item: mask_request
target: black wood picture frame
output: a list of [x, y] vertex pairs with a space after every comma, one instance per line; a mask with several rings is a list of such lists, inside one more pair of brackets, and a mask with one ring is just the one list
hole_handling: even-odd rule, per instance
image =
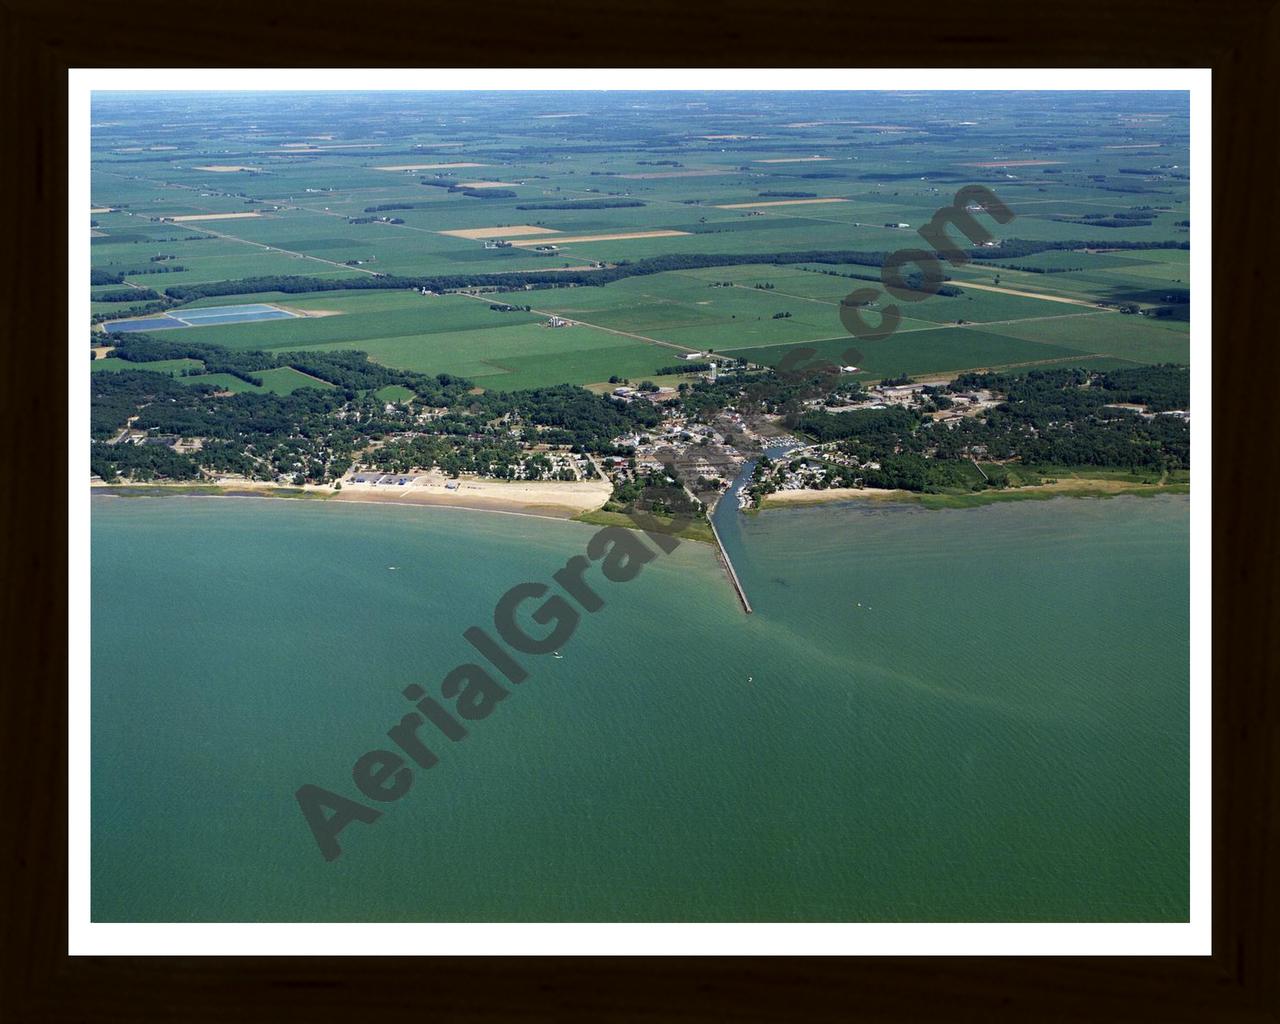
[[[544, 1018], [605, 1020], [1280, 1021], [1280, 944], [1277, 920], [1280, 790], [1275, 602], [1277, 449], [1268, 404], [1275, 339], [1269, 244], [1277, 220], [1275, 175], [1280, 5], [1246, 0], [1026, 5], [999, 0], [975, 6], [749, 2], [705, 7], [671, 2], [504, 4], [454, 10], [393, 0], [363, 10], [332, 2], [272, 7], [243, 0], [187, 7], [142, 0], [123, 6], [82, 7], [55, 0], [6, 0], [0, 7], [5, 153], [2, 168], [7, 254], [1, 309], [10, 326], [0, 373], [9, 470], [34, 466], [49, 483], [39, 498], [3, 486], [6, 680], [0, 687], [3, 801], [0, 1017], [7, 1021], [215, 1021], [264, 1019], [500, 1021]], [[155, 66], [199, 67], [698, 66], [755, 67], [1213, 67], [1214, 300], [1213, 955], [1193, 958], [546, 958], [369, 958], [204, 958], [69, 957], [67, 953], [67, 571], [65, 339], [67, 68]], [[23, 387], [23, 378], [52, 382], [47, 388]]]

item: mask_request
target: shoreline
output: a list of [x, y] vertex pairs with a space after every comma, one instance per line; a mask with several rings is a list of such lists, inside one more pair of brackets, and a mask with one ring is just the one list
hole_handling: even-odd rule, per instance
[[547, 499], [545, 491], [521, 494], [503, 494], [478, 485], [467, 489], [475, 493], [409, 486], [374, 490], [370, 488], [346, 487], [340, 490], [320, 485], [282, 485], [260, 481], [224, 479], [208, 482], [91, 482], [91, 494], [131, 497], [207, 496], [212, 497], [252, 497], [408, 507], [448, 508], [568, 521], [596, 507], [595, 496], [579, 492], [554, 496], [571, 500], [561, 502]]
[[[258, 481], [240, 483], [146, 482], [127, 482], [112, 484], [95, 481], [90, 484], [91, 495], [126, 498], [206, 497], [279, 499], [404, 507], [452, 509], [463, 511], [491, 513], [562, 522], [572, 522], [588, 526], [620, 526], [627, 529], [642, 530], [624, 514], [603, 511], [599, 508], [582, 509], [570, 506], [467, 496], [460, 500], [455, 499], [452, 492], [397, 491], [382, 493], [338, 491], [319, 485], [281, 485]], [[715, 544], [709, 528], [705, 531], [695, 529], [678, 532], [677, 538], [698, 543]]]
[[[223, 478], [213, 482], [90, 482], [91, 494], [133, 498], [183, 496], [272, 498], [405, 507], [449, 508], [593, 525], [615, 525], [637, 528], [624, 517], [600, 511], [607, 497], [584, 503], [585, 491], [561, 495], [580, 499], [572, 505], [542, 499], [543, 491], [522, 495], [502, 494], [499, 488], [519, 486], [497, 481], [470, 481], [469, 493], [426, 486], [377, 489], [350, 487], [338, 490], [322, 485], [284, 485], [267, 482]], [[1155, 484], [1100, 478], [1058, 480], [1052, 483], [957, 494], [916, 492], [899, 489], [857, 488], [804, 489], [781, 491], [765, 496], [759, 507], [744, 511], [751, 516], [763, 511], [841, 503], [904, 504], [934, 510], [974, 508], [1009, 501], [1073, 498], [1145, 497], [1190, 494], [1189, 482]], [[683, 539], [715, 543], [713, 537], [688, 532]]]
[[1057, 498], [1093, 498], [1102, 499], [1123, 496], [1147, 497], [1190, 493], [1190, 483], [1145, 484], [1137, 482], [1106, 479], [1069, 479], [1046, 484], [955, 494], [915, 492], [898, 489], [846, 488], [810, 489], [778, 492], [765, 496], [756, 512], [772, 509], [799, 507], [841, 502], [891, 502], [917, 505], [930, 510], [973, 508], [1008, 501], [1031, 500], [1049, 500]]

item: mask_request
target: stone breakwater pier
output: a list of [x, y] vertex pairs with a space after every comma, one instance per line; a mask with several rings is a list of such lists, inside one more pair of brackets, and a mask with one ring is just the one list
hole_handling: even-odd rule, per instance
[[739, 578], [714, 522], [708, 519], [716, 544], [720, 560], [745, 612], [751, 614], [752, 608]]

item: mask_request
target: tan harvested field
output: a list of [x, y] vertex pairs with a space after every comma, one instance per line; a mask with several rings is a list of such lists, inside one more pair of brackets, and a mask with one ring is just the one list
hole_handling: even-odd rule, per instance
[[286, 305], [279, 303], [271, 303], [275, 308], [283, 311], [288, 312], [300, 317], [324, 317], [344, 315], [344, 311], [340, 310], [310, 309], [303, 309]]
[[915, 130], [910, 126], [891, 124], [872, 124], [850, 120], [828, 120], [825, 121], [795, 122], [782, 125], [786, 128], [808, 128], [829, 125], [849, 125], [871, 130], [892, 131], [902, 131]]
[[188, 222], [222, 220], [259, 218], [263, 215], [258, 212], [240, 212], [236, 213], [224, 213], [170, 216], [166, 219], [176, 222]]
[[[649, 231], [607, 234], [574, 236], [568, 237], [559, 235], [553, 240], [545, 240], [558, 244], [635, 239], [644, 238], [669, 237], [686, 235], [690, 232], [674, 230], [657, 230]], [[527, 239], [523, 240], [513, 239], [513, 245], [520, 246], [541, 244], [544, 239]]]
[[257, 171], [261, 169], [253, 167], [240, 165], [224, 165], [217, 164], [213, 165], [202, 165], [192, 167], [195, 170], [218, 173], [226, 173], [248, 171]]
[[449, 236], [473, 240], [505, 237], [515, 235], [551, 234], [558, 233], [556, 229], [527, 225], [445, 230], [437, 233]]
[[814, 198], [812, 199], [796, 199], [720, 205], [715, 208], [724, 209], [745, 209], [761, 207], [804, 205], [848, 202], [849, 200], [842, 198]]
[[733, 168], [706, 168], [694, 170], [640, 173], [618, 175], [620, 179], [639, 180], [649, 180], [675, 178], [681, 178], [719, 175], [733, 173]]
[[423, 170], [462, 168], [469, 168], [490, 166], [486, 164], [473, 162], [453, 162], [451, 163], [430, 163], [380, 166], [372, 168], [376, 170], [395, 172]]
[[1044, 301], [1056, 302], [1081, 306], [1092, 309], [1100, 309], [1094, 302], [1043, 293], [975, 283], [971, 281], [957, 281], [956, 284], [961, 287], [1038, 299]]
[[1065, 161], [1049, 160], [1009, 160], [1006, 161], [972, 162], [959, 164], [958, 166], [980, 168], [1022, 167], [1037, 166], [1046, 166], [1060, 164]]
[[284, 143], [279, 148], [294, 150], [316, 151], [329, 150], [371, 148], [380, 148], [385, 144], [379, 143], [347, 144], [317, 145], [306, 143]]
[[513, 183], [498, 181], [476, 181], [472, 182], [462, 182], [458, 184], [460, 188], [482, 189], [504, 187], [518, 187], [518, 183]]
[[778, 158], [761, 159], [752, 162], [764, 164], [775, 164], [826, 161], [830, 160], [830, 157], [820, 156], [811, 156], [809, 157], [800, 157]]

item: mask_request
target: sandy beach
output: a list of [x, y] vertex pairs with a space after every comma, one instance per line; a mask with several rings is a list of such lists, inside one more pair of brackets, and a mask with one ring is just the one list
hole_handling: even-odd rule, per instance
[[519, 511], [567, 518], [602, 507], [612, 493], [612, 487], [606, 480], [554, 481], [502, 481], [488, 478], [462, 477], [455, 480], [435, 471], [415, 477], [410, 484], [364, 484], [345, 482], [341, 491], [335, 493], [335, 500], [364, 501], [391, 501], [464, 507], [501, 511]]
[[973, 492], [966, 494], [928, 494], [897, 489], [847, 488], [810, 489], [778, 491], [763, 497], [761, 509], [861, 499], [920, 503], [936, 507], [961, 507], [1007, 500], [1061, 497], [1099, 497], [1169, 493], [1186, 493], [1190, 485], [1184, 482], [1159, 484], [1120, 479], [1067, 477], [1040, 484]]
[[[611, 485], [605, 480], [567, 481], [505, 481], [465, 477], [453, 481], [441, 473], [419, 475], [408, 484], [361, 484], [345, 481], [341, 489], [316, 484], [292, 485], [227, 476], [208, 481], [93, 484], [94, 492], [162, 490], [178, 493], [229, 494], [259, 493], [266, 497], [313, 497], [331, 501], [455, 507], [566, 519], [602, 507], [611, 494]], [[447, 482], [456, 482], [457, 488], [446, 487]]]
[[902, 500], [909, 496], [911, 492], [895, 489], [861, 488], [829, 488], [820, 490], [812, 489], [782, 490], [766, 495], [761, 504], [762, 508], [782, 506], [814, 504], [855, 499], [886, 500]]

